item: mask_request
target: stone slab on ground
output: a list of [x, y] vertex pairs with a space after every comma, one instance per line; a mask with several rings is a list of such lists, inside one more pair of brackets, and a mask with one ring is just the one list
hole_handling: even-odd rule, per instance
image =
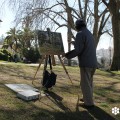
[[17, 93], [17, 97], [21, 98], [22, 99], [27, 101], [34, 100], [39, 98], [39, 94], [41, 93], [37, 92], [36, 92], [32, 90], [25, 90], [27, 91], [22, 91]]
[[32, 90], [38, 92], [39, 92], [39, 90], [29, 85], [25, 84], [5, 84], [5, 86], [6, 86], [15, 92], [20, 92], [28, 90]]
[[6, 86], [12, 90], [17, 93], [17, 97], [18, 97], [24, 100], [28, 101], [38, 99], [39, 97], [43, 97], [49, 94], [45, 93], [43, 93], [45, 92], [41, 90], [40, 92], [38, 89], [37, 89], [29, 85], [25, 84], [5, 84], [5, 86]]

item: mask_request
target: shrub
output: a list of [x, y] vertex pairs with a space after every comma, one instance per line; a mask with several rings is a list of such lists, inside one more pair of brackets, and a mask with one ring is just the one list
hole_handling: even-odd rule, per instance
[[12, 57], [11, 53], [7, 52], [9, 51], [5, 49], [0, 49], [0, 60], [9, 61], [13, 60], [12, 59]]
[[29, 50], [26, 48], [24, 48], [23, 51], [23, 56], [26, 58], [27, 62], [36, 63], [40, 57], [39, 51], [38, 50], [34, 48], [30, 48]]

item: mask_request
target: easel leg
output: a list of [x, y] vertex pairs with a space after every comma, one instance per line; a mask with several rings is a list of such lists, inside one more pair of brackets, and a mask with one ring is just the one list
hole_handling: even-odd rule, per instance
[[[44, 77], [44, 73], [47, 67], [48, 55], [45, 55], [44, 58], [44, 64], [43, 75]], [[39, 102], [42, 97], [42, 93], [43, 95], [42, 91], [43, 91], [41, 87], [39, 91], [40, 91], [39, 98]]]
[[53, 66], [56, 66], [55, 59], [54, 55], [51, 55], [52, 63]]
[[70, 77], [64, 64], [59, 54], [58, 57], [65, 71], [67, 75], [70, 80], [70, 81], [72, 84], [73, 86], [73, 83]]
[[33, 82], [35, 79], [37, 73], [42, 63], [45, 58], [44, 56], [43, 56], [39, 63], [39, 65], [34, 76], [34, 80], [33, 78], [32, 83], [33, 85]]
[[47, 67], [48, 55], [45, 55], [45, 56], [44, 60], [45, 59], [44, 63], [44, 67], [43, 74], [44, 72], [45, 71]]

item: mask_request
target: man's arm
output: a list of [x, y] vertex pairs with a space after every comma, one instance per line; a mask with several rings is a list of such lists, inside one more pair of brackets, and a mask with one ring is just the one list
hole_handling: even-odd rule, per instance
[[79, 53], [80, 55], [84, 47], [84, 40], [81, 32], [79, 33], [77, 33], [76, 38], [74, 43], [74, 47], [75, 49], [65, 54], [65, 57], [69, 59], [73, 58], [79, 55]]
[[78, 55], [76, 51], [74, 50], [76, 49], [72, 50], [66, 53], [65, 56], [68, 60], [69, 59], [76, 57]]

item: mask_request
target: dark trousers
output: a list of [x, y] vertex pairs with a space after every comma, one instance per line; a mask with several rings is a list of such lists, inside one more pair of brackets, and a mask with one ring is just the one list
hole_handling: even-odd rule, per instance
[[83, 98], [85, 105], [94, 105], [93, 96], [93, 76], [95, 72], [96, 68], [92, 68], [82, 67], [81, 69], [80, 67], [81, 80], [80, 84], [83, 96]]

